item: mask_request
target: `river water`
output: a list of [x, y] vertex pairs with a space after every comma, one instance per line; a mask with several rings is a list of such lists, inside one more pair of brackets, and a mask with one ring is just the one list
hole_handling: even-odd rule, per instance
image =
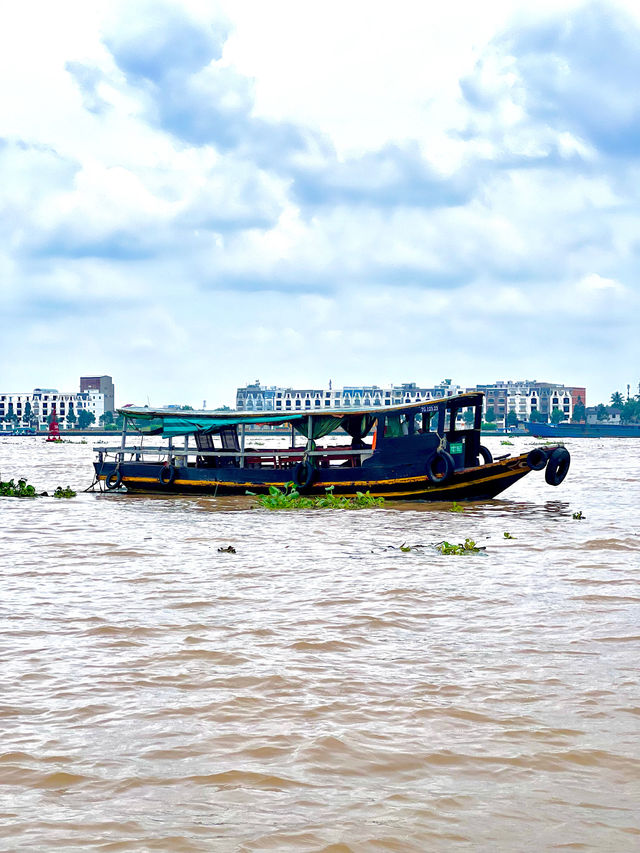
[[[450, 505], [394, 504], [375, 510], [278, 512], [250, 509], [250, 499], [138, 497], [114, 494], [80, 494], [74, 500], [0, 498], [0, 849], [4, 851], [359, 851], [637, 851], [640, 847], [640, 518], [640, 440], [568, 440], [573, 465], [564, 484], [554, 489], [535, 471], [497, 500], [466, 505], [463, 513], [450, 512]], [[40, 490], [69, 485], [80, 490], [92, 483], [91, 444], [46, 445], [41, 438], [0, 438], [1, 479], [24, 476]], [[430, 545], [469, 537], [487, 549], [479, 556], [442, 556]], [[485, 443], [496, 453], [532, 447], [535, 440], [515, 437], [513, 449], [490, 437]]]

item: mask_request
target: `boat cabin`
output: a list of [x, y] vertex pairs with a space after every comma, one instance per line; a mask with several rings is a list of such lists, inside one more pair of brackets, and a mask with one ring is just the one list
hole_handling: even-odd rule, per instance
[[[234, 468], [271, 470], [296, 468], [304, 459], [320, 469], [343, 467], [374, 467], [414, 462], [444, 450], [450, 453], [457, 469], [478, 464], [482, 410], [482, 394], [476, 393], [415, 404], [353, 410], [324, 410], [300, 413], [195, 412], [126, 407], [118, 411], [125, 417], [121, 453], [127, 450], [126, 435], [132, 431], [140, 436], [141, 444], [135, 449], [141, 462], [144, 454], [165, 453], [170, 464], [205, 469]], [[278, 446], [268, 448], [253, 446], [260, 429], [267, 425], [278, 430], [267, 434], [281, 437]], [[164, 448], [144, 446], [144, 438], [159, 435], [168, 441]]]

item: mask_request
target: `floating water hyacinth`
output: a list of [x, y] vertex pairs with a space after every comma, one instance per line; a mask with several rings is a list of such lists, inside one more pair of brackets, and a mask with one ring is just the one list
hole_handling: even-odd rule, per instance
[[486, 549], [482, 546], [477, 546], [475, 541], [466, 537], [463, 543], [454, 544], [444, 541], [437, 543], [435, 547], [439, 550], [441, 554], [450, 555], [463, 555], [483, 553]]
[[32, 497], [37, 496], [37, 492], [33, 486], [27, 484], [26, 480], [22, 479], [19, 479], [17, 484], [12, 479], [6, 482], [0, 482], [0, 496], [17, 497]]
[[374, 497], [368, 492], [356, 492], [356, 497], [338, 496], [333, 494], [334, 486], [326, 487], [324, 496], [305, 496], [300, 494], [293, 482], [285, 483], [284, 490], [271, 485], [268, 495], [258, 495], [247, 490], [246, 494], [255, 497], [261, 507], [271, 510], [282, 509], [356, 509], [369, 508], [383, 505], [384, 501], [383, 497]]
[[60, 486], [57, 487], [53, 495], [53, 497], [58, 499], [75, 497], [77, 493], [73, 490], [67, 485], [65, 489]]

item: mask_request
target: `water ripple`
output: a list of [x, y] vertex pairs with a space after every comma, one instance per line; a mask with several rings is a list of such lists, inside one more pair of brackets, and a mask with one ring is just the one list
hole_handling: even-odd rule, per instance
[[[79, 494], [75, 500], [0, 501], [0, 661], [4, 678], [0, 704], [0, 848], [10, 850], [367, 852], [538, 850], [636, 851], [640, 832], [639, 674], [640, 574], [635, 488], [640, 479], [640, 443], [571, 442], [571, 475], [556, 492], [533, 473], [500, 500], [478, 503], [452, 514], [449, 504], [400, 504], [375, 511], [270, 513], [250, 509], [251, 500]], [[24, 477], [50, 493], [59, 483], [82, 489], [91, 481], [91, 447], [76, 444], [50, 448], [38, 440], [0, 438], [3, 475]], [[441, 540], [461, 541], [468, 536], [486, 547], [485, 557], [444, 557], [432, 547]], [[626, 485], [615, 477], [624, 451]], [[532, 444], [517, 438], [514, 453]], [[236, 555], [217, 552], [232, 543]]]

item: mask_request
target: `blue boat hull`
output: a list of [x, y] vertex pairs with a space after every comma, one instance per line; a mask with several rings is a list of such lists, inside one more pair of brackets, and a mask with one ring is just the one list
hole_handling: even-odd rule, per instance
[[[527, 454], [486, 464], [459, 470], [443, 485], [435, 484], [426, 476], [424, 463], [418, 462], [410, 464], [319, 469], [313, 483], [304, 490], [308, 495], [323, 495], [327, 487], [332, 486], [335, 494], [353, 496], [358, 492], [369, 492], [374, 496], [403, 500], [412, 499], [440, 501], [491, 499], [532, 471], [527, 462]], [[258, 494], [267, 493], [271, 485], [281, 488], [292, 479], [291, 471], [279, 469], [252, 469], [228, 467], [217, 469], [177, 466], [171, 483], [161, 482], [164, 464], [131, 461], [119, 463], [104, 460], [94, 463], [97, 479], [102, 483], [119, 468], [121, 483], [131, 493], [230, 495], [245, 495], [248, 491]]]
[[620, 425], [606, 424], [595, 424], [563, 423], [556, 425], [545, 423], [526, 422], [524, 425], [528, 433], [537, 437], [561, 440], [565, 438], [596, 437], [629, 438], [640, 438], [640, 424], [624, 424]]

